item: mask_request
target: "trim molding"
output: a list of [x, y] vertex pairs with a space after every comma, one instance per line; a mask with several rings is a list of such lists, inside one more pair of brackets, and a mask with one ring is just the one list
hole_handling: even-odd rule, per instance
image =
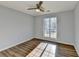
[[25, 40], [24, 40], [20, 42], [9, 46], [4, 48], [0, 49], [0, 51], [3, 51], [10, 48], [20, 44], [27, 41], [32, 40], [34, 38], [30, 38]]

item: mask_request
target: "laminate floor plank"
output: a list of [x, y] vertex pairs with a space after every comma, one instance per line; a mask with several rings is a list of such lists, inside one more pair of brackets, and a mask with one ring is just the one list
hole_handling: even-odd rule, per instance
[[[28, 55], [37, 47], [37, 48], [39, 51], [42, 50], [43, 49], [44, 45], [45, 44], [42, 45], [41, 43], [46, 43], [49, 45], [47, 46], [45, 51], [43, 51], [43, 53], [41, 57], [74, 57], [78, 57], [78, 56], [74, 47], [70, 45], [64, 44], [53, 42], [48, 41], [39, 39], [32, 39], [32, 40], [22, 43], [10, 48], [0, 52], [0, 57], [24, 57]], [[55, 52], [53, 50], [54, 47], [52, 46], [56, 45], [55, 54], [55, 56], [51, 54], [53, 53], [51, 52]], [[37, 54], [37, 55], [32, 55], [32, 58], [34, 56], [38, 56], [39, 52], [38, 55], [37, 52], [34, 53]], [[40, 48], [41, 46], [42, 48]], [[41, 45], [40, 46], [40, 44], [41, 44]], [[38, 46], [39, 46], [39, 47], [38, 48]], [[39, 50], [39, 49], [40, 49], [41, 50]]]

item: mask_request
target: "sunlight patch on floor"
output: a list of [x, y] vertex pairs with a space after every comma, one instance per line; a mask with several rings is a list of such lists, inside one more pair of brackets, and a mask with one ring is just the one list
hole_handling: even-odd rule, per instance
[[41, 57], [55, 57], [56, 47], [56, 45], [51, 44], [43, 42], [39, 44], [32, 52], [27, 55], [27, 57], [40, 57], [41, 54], [43, 55]]

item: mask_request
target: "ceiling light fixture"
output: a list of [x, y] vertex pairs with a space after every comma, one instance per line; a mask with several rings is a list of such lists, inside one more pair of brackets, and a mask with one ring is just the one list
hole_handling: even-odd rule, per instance
[[38, 9], [35, 10], [36, 12], [40, 12], [40, 10]]

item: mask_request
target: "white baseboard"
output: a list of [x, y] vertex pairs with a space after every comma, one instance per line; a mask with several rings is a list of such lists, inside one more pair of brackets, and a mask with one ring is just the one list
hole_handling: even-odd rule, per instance
[[36, 38], [44, 40], [48, 40], [49, 41], [61, 43], [71, 45], [75, 46], [73, 45], [75, 44], [66, 42], [60, 41], [55, 39], [43, 38], [36, 37]]
[[0, 51], [2, 51], [10, 48], [22, 43], [30, 40], [34, 38], [32, 37], [30, 38], [29, 38], [18, 43], [11, 45], [8, 46], [4, 48], [0, 49]]
[[79, 57], [79, 51], [77, 45], [74, 45], [76, 51]]

